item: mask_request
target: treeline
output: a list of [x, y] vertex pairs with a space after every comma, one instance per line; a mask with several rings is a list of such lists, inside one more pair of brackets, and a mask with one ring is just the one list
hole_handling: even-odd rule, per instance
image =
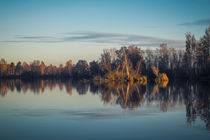
[[210, 80], [210, 73], [209, 75], [210, 67], [210, 27], [208, 27], [205, 32], [204, 36], [197, 41], [194, 36], [189, 33], [186, 33], [186, 42], [185, 49], [180, 49], [170, 48], [165, 44], [161, 44], [159, 48], [155, 50], [147, 49], [143, 50], [139, 47], [132, 45], [128, 47], [122, 47], [119, 49], [107, 49], [103, 51], [99, 60], [97, 61], [93, 61], [89, 63], [85, 60], [79, 60], [76, 64], [72, 64], [71, 60], [67, 61], [65, 65], [61, 65], [57, 66], [51, 64], [47, 66], [43, 61], [36, 60], [29, 64], [25, 62], [21, 63], [14, 64], [13, 62], [9, 64], [3, 59], [0, 60], [0, 77], [3, 78], [45, 78], [66, 78], [85, 79], [98, 78], [103, 77], [114, 80], [120, 80], [120, 77], [140, 77], [146, 75], [148, 79], [154, 79], [155, 77], [154, 72], [153, 74], [152, 66], [157, 66], [159, 73], [166, 73], [169, 79], [179, 79], [206, 80]]

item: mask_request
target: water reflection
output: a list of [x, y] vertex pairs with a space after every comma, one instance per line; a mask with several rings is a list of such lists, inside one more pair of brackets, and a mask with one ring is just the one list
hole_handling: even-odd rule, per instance
[[32, 91], [35, 94], [39, 94], [44, 93], [46, 89], [52, 90], [57, 87], [61, 90], [66, 90], [66, 94], [67, 93], [71, 95], [74, 88], [79, 95], [85, 95], [89, 90], [92, 94], [96, 94], [100, 96], [101, 100], [104, 104], [109, 104], [120, 105], [124, 110], [128, 109], [132, 109], [139, 108], [144, 105], [150, 106], [155, 103], [159, 105], [161, 111], [166, 112], [168, 108], [172, 108], [179, 104], [185, 105], [186, 109], [186, 113], [187, 123], [191, 125], [194, 121], [195, 122], [197, 117], [204, 121], [207, 129], [210, 130], [210, 88], [205, 84], [201, 84], [183, 83], [179, 82], [167, 84], [166, 82], [161, 85], [149, 84], [143, 85], [136, 83], [124, 84], [118, 83], [114, 83], [102, 84], [91, 82], [64, 81], [58, 80], [38, 80], [32, 81], [10, 80], [0, 81], [0, 94], [3, 98], [7, 95], [8, 91], [14, 91], [22, 93], [28, 93], [28, 91]]

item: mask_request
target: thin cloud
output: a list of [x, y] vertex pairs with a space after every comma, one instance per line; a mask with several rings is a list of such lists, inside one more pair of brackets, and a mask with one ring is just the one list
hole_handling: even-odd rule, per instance
[[179, 48], [184, 46], [184, 41], [180, 40], [173, 40], [161, 38], [156, 37], [139, 35], [131, 34], [110, 33], [97, 32], [67, 32], [69, 33], [64, 33], [60, 36], [34, 36], [15, 36], [14, 39], [10, 40], [2, 41], [3, 42], [12, 42], [19, 43], [23, 42], [23, 43], [27, 42], [34, 43], [48, 43], [67, 42], [83, 42], [107, 44], [122, 45], [126, 45], [131, 44], [144, 47], [157, 47], [162, 43], [166, 43], [170, 46]]
[[86, 42], [101, 43], [118, 44], [123, 45], [132, 44], [137, 45], [150, 46], [154, 47], [154, 46], [158, 47], [161, 43], [166, 43], [169, 45], [173, 45], [173, 47], [183, 47], [184, 43], [184, 41], [180, 40], [172, 40], [160, 38], [149, 36], [145, 36], [132, 34], [128, 34], [110, 33], [90, 32], [80, 32], [76, 33], [75, 32], [71, 33], [66, 33], [67, 37], [64, 37], [64, 40], [67, 41], [81, 41]]
[[51, 36], [29, 36], [16, 35], [16, 36], [12, 38], [14, 39], [4, 41], [0, 41], [1, 42], [17, 43], [53, 43], [60, 42], [58, 38]]
[[128, 113], [124, 113], [124, 116], [122, 116], [122, 112], [121, 110], [117, 110], [113, 111], [113, 110], [108, 109], [84, 110], [73, 110], [67, 109], [69, 110], [61, 109], [14, 109], [13, 113], [11, 115], [15, 116], [16, 117], [49, 117], [57, 115], [65, 117], [66, 119], [77, 120], [81, 121], [82, 120], [86, 121], [89, 120], [109, 119], [118, 119], [126, 116], [127, 117], [143, 116], [147, 116], [154, 115], [160, 112], [159, 110], [153, 109], [155, 110], [137, 111], [127, 110]]
[[48, 36], [16, 36], [16, 38], [23, 39], [54, 39], [54, 37]]
[[206, 26], [210, 25], [210, 19], [204, 19], [200, 20], [197, 20], [192, 22], [188, 22], [179, 24], [177, 25], [186, 26], [199, 26], [208, 25]]

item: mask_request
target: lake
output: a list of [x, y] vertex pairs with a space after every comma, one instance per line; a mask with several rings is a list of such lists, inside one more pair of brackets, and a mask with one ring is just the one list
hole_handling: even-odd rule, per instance
[[0, 140], [15, 139], [26, 140], [33, 139], [101, 139], [162, 139], [179, 140], [183, 139], [210, 140], [210, 87], [207, 83], [199, 84], [184, 82], [172, 82], [164, 86], [152, 84], [136, 84], [138, 83], [124, 84], [114, 83], [102, 84], [95, 82], [87, 82], [52, 80], [38, 80], [32, 81], [10, 80], [2, 80], [0, 83]]

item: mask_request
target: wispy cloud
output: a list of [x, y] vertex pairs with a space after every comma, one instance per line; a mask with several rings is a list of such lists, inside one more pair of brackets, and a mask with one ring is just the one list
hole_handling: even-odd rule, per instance
[[13, 39], [1, 41], [0, 42], [17, 43], [28, 43], [26, 42], [35, 43], [53, 43], [60, 42], [60, 39], [56, 37], [52, 36], [29, 36], [17, 35], [12, 38]]
[[210, 25], [210, 18], [208, 19], [203, 19], [190, 22], [182, 23], [177, 25], [186, 26], [196, 26], [200, 25], [198, 26], [205, 25]]
[[42, 39], [40, 40], [45, 39], [54, 39], [54, 37], [48, 36], [16, 36], [16, 38], [23, 39]]
[[49, 117], [57, 115], [65, 117], [66, 119], [77, 120], [81, 121], [81, 120], [85, 121], [89, 120], [114, 119], [118, 119], [124, 117], [146, 116], [156, 115], [158, 113], [160, 113], [160, 111], [156, 109], [150, 109], [143, 111], [138, 111], [128, 110], [122, 114], [122, 112], [123, 111], [119, 110], [101, 109], [103, 108], [99, 109], [93, 110], [73, 110], [67, 109], [69, 110], [61, 109], [14, 109], [12, 115], [16, 117]]
[[59, 36], [21, 36], [19, 35], [14, 37], [13, 39], [4, 41], [2, 42], [13, 42], [18, 43], [23, 42], [23, 43], [27, 42], [36, 43], [47, 43], [66, 42], [80, 42], [101, 43], [111, 44], [118, 45], [131, 45], [131, 44], [140, 46], [145, 47], [157, 47], [162, 43], [166, 43], [170, 46], [179, 48], [184, 46], [184, 41], [180, 40], [173, 40], [161, 38], [156, 37], [139, 35], [131, 34], [110, 33], [97, 32], [67, 32], [69, 33], [64, 33]]

